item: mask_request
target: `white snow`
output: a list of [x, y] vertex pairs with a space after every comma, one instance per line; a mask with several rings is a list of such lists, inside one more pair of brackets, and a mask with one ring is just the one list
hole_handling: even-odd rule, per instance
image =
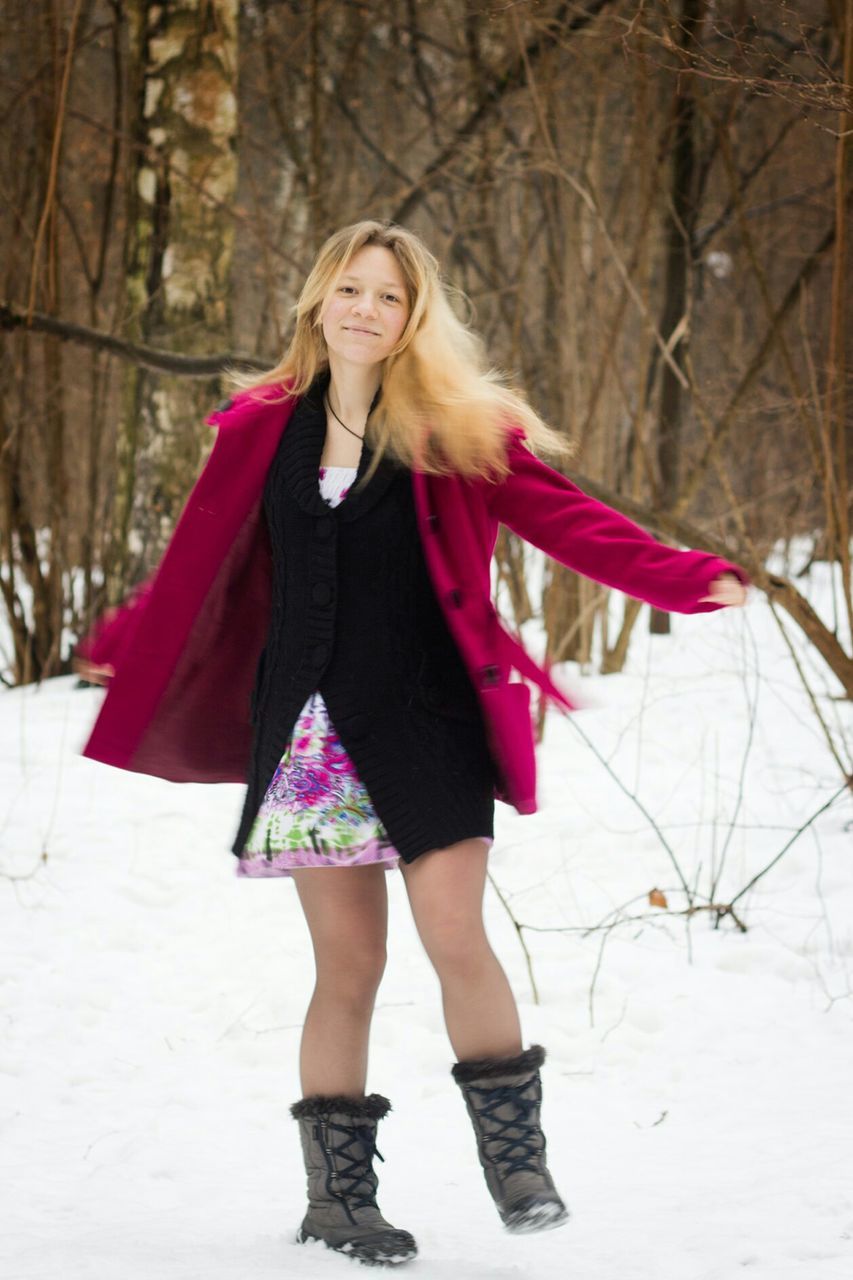
[[[540, 755], [540, 811], [525, 818], [500, 804], [486, 908], [490, 934], [518, 996], [526, 1042], [546, 1045], [543, 1114], [550, 1168], [573, 1216], [559, 1229], [522, 1237], [505, 1233], [485, 1189], [444, 1031], [437, 982], [417, 940], [399, 872], [390, 873], [390, 957], [374, 1021], [368, 1088], [390, 1096], [394, 1110], [379, 1126], [380, 1205], [391, 1222], [414, 1232], [421, 1257], [399, 1270], [429, 1280], [503, 1280], [568, 1274], [586, 1280], [848, 1280], [853, 1274], [853, 891], [850, 793], [832, 803], [735, 907], [748, 932], [699, 911], [689, 922], [648, 905], [654, 887], [683, 909], [678, 875], [662, 837], [701, 902], [717, 876], [716, 901], [730, 900], [841, 787], [842, 780], [766, 602], [757, 596], [746, 610], [675, 619], [673, 636], [650, 638], [642, 618], [626, 673], [578, 681], [588, 705], [571, 720], [550, 714]], [[78, 755], [103, 693], [66, 678], [0, 694], [0, 1206], [0, 1275], [11, 1280], [250, 1280], [355, 1275], [356, 1261], [294, 1242], [304, 1209], [304, 1173], [289, 1104], [298, 1097], [297, 1049], [313, 973], [308, 936], [291, 880], [238, 881], [229, 851], [243, 794], [240, 787], [177, 786], [96, 765]], [[792, 633], [843, 761], [850, 767], [853, 712]], [[539, 1004], [534, 1003], [525, 957], [497, 890], [526, 928]], [[828, 593], [817, 567], [810, 589], [827, 617]]]

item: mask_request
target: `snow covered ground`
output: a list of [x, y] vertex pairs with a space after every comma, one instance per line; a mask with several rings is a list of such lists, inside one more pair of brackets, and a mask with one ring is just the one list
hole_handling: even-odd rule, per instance
[[[379, 1128], [380, 1203], [390, 1220], [416, 1234], [422, 1255], [401, 1272], [432, 1280], [503, 1280], [566, 1275], [591, 1280], [848, 1280], [853, 1274], [853, 802], [842, 794], [736, 905], [747, 932], [700, 912], [689, 921], [648, 905], [654, 887], [681, 909], [680, 873], [702, 900], [729, 901], [838, 790], [841, 780], [769, 608], [757, 597], [747, 610], [674, 620], [673, 636], [649, 638], [642, 619], [626, 674], [581, 682], [588, 706], [571, 720], [550, 716], [540, 754], [540, 812], [524, 818], [500, 804], [487, 907], [489, 931], [519, 998], [526, 1042], [546, 1045], [543, 1115], [552, 1172], [574, 1215], [568, 1226], [533, 1237], [504, 1233], [485, 1189], [461, 1096], [452, 1080], [437, 983], [417, 941], [399, 873], [391, 873], [390, 958], [375, 1017], [368, 1088], [389, 1095], [394, 1109]], [[78, 754], [103, 694], [64, 678], [0, 696], [0, 1275], [15, 1280], [252, 1280], [353, 1275], [359, 1264], [293, 1241], [304, 1207], [304, 1176], [289, 1104], [298, 1097], [297, 1047], [312, 978], [309, 940], [291, 881], [237, 881], [229, 846], [243, 797], [241, 787], [176, 786], [95, 765]], [[853, 714], [812, 667], [818, 697], [845, 760], [853, 740]], [[539, 1001], [535, 1003], [524, 953], [498, 891], [525, 929]]]

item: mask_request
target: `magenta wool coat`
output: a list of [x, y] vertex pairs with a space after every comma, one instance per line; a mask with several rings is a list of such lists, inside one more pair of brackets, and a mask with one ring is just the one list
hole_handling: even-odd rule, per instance
[[[297, 400], [269, 403], [283, 388], [243, 391], [205, 419], [219, 428], [215, 445], [189, 497], [159, 567], [118, 610], [109, 610], [76, 649], [81, 657], [116, 669], [82, 755], [111, 765], [180, 782], [246, 782], [251, 750], [250, 700], [258, 659], [266, 640], [270, 609], [272, 562], [262, 498], [266, 475]], [[418, 526], [429, 574], [449, 627], [479, 697], [489, 743], [500, 779], [494, 794], [524, 814], [536, 811], [536, 776], [529, 680], [564, 712], [573, 704], [503, 626], [491, 600], [490, 560], [501, 523], [572, 570], [666, 610], [687, 613], [709, 612], [722, 606], [701, 602], [714, 578], [726, 571], [749, 583], [742, 568], [710, 554], [666, 547], [625, 517], [592, 498], [529, 451], [518, 427], [508, 433], [510, 474], [500, 482], [411, 472]]]

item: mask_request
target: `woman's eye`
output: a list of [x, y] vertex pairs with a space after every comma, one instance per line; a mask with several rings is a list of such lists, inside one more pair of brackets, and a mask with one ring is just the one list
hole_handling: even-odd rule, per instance
[[[346, 285], [337, 287], [339, 292], [347, 294], [356, 292], [356, 288], [354, 286]], [[383, 296], [385, 300], [397, 304], [401, 302], [400, 296], [388, 293]]]

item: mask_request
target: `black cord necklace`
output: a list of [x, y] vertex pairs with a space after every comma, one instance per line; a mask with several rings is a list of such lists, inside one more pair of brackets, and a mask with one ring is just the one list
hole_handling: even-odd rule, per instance
[[341, 426], [356, 438], [363, 441], [364, 437], [355, 432], [342, 421], [332, 407], [327, 393], [324, 398], [326, 405]]

